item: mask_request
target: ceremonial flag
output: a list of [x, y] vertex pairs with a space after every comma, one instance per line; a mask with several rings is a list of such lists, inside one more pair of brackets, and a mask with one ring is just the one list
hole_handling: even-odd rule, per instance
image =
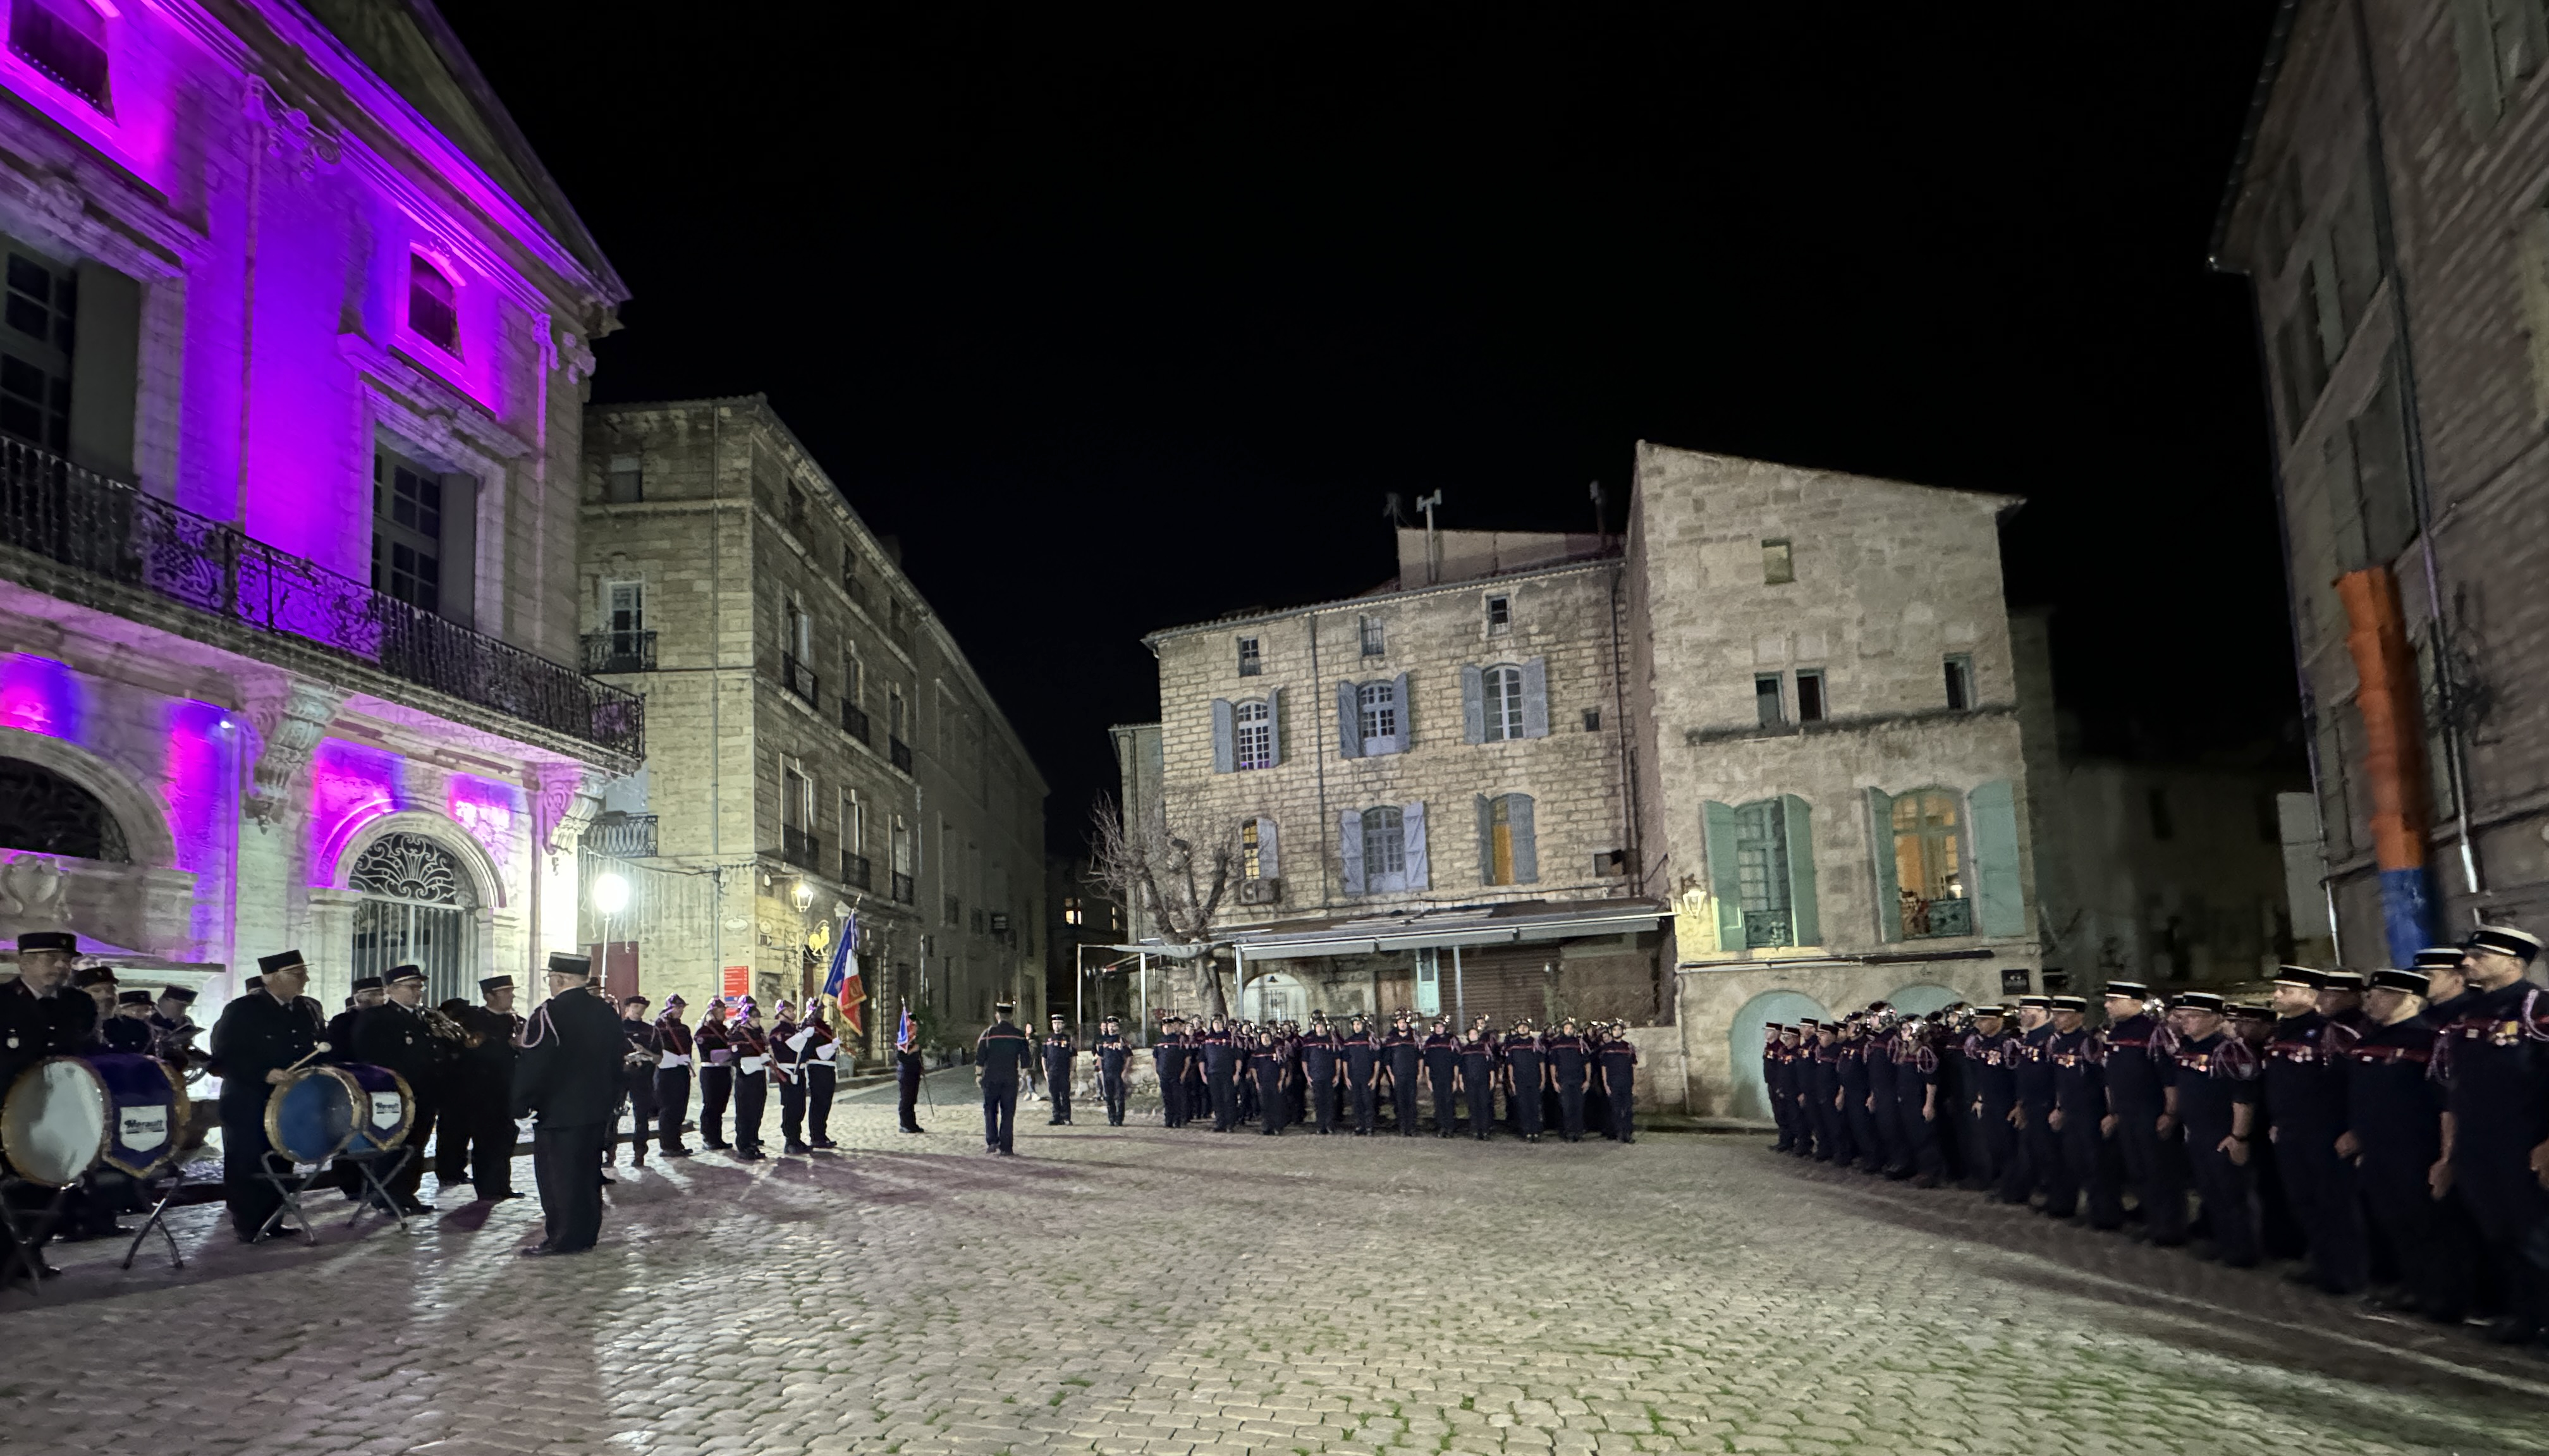
[[865, 998], [862, 980], [856, 967], [855, 953], [859, 937], [857, 918], [853, 914], [834, 945], [832, 957], [823, 987], [823, 994], [830, 998], [840, 1015], [847, 1032], [863, 1034], [862, 1009]]
[[901, 1010], [896, 1041], [897, 1048], [911, 1041], [913, 1031], [912, 1019], [906, 1002]]

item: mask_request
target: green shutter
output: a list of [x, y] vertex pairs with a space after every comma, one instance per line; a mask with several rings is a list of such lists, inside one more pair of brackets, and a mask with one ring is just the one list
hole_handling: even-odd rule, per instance
[[1779, 800], [1784, 818], [1793, 936], [1796, 945], [1818, 945], [1822, 943], [1816, 896], [1816, 875], [1811, 825], [1811, 808], [1804, 799], [1794, 795], [1782, 795]]
[[1874, 881], [1873, 901], [1876, 913], [1879, 939], [1889, 941], [1903, 939], [1902, 910], [1899, 894], [1899, 880], [1891, 826], [1893, 798], [1872, 786], [1866, 791], [1869, 811]]
[[1999, 780], [1977, 785], [1968, 796], [1972, 849], [1977, 870], [1979, 933], [1989, 936], [2018, 936], [2027, 933], [2027, 919], [2020, 868], [2020, 856], [2014, 789], [2011, 781]]
[[1733, 806], [1710, 800], [1703, 805], [1707, 865], [1711, 894], [1716, 902], [1720, 951], [1744, 950], [1749, 945], [1745, 932], [1739, 864], [1737, 818]]

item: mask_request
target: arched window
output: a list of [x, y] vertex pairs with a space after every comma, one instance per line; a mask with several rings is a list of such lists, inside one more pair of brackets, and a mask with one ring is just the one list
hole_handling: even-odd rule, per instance
[[460, 352], [460, 336], [456, 308], [456, 290], [453, 281], [423, 254], [412, 254], [408, 301], [408, 314], [410, 331], [455, 356]]
[[106, 18], [85, 0], [12, 0], [9, 33], [10, 51], [39, 71], [109, 116], [113, 115]]
[[382, 836], [357, 859], [348, 876], [348, 886], [363, 896], [355, 911], [352, 956], [355, 975], [381, 975], [402, 964], [417, 964], [426, 974], [428, 1004], [474, 996], [479, 966], [473, 952], [476, 902], [467, 874], [449, 851], [424, 835], [396, 831]]
[[1273, 764], [1273, 740], [1270, 709], [1267, 700], [1238, 701], [1233, 707], [1234, 740], [1234, 767], [1240, 770], [1268, 768]]
[[0, 758], [0, 848], [126, 863], [131, 857], [122, 825], [94, 795], [69, 779], [39, 764], [15, 758]]

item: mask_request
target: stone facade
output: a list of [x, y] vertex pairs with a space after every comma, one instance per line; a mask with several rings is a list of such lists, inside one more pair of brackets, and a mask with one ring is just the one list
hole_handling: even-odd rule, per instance
[[[332, 1006], [356, 970], [415, 959], [431, 971], [435, 995], [474, 994], [484, 973], [530, 974], [548, 950], [575, 944], [574, 841], [606, 779], [635, 769], [643, 746], [637, 705], [574, 672], [574, 480], [582, 451], [578, 397], [625, 291], [437, 19], [387, 0], [309, 9], [251, 1], [203, 8], [70, 5], [0, 54], [0, 239], [12, 283], [7, 377], [22, 381], [0, 419], [0, 767], [11, 779], [0, 871], [0, 935], [67, 926], [144, 978], [200, 987], [207, 1024], [252, 956], [298, 945], [315, 968], [312, 993]], [[54, 814], [114, 832], [67, 849], [46, 826]]]
[[[820, 990], [829, 946], [856, 922], [873, 1055], [885, 1051], [900, 1004], [939, 1018], [949, 1035], [986, 1018], [995, 996], [1043, 1003], [1043, 781], [965, 658], [897, 564], [897, 545], [870, 531], [761, 397], [595, 407], [587, 429], [595, 444], [584, 475], [582, 604], [588, 664], [646, 698], [651, 741], [643, 779], [615, 787], [587, 856], [587, 874], [617, 873], [634, 891], [617, 924], [588, 917], [587, 939], [630, 945], [649, 995], [680, 991], [693, 1004], [738, 980], [765, 1001]], [[614, 852], [607, 838], [618, 823], [654, 826]]]
[[2306, 711], [2312, 731], [2321, 864], [2335, 902], [2337, 950], [2353, 965], [2383, 964], [2476, 917], [2537, 922], [2549, 913], [2549, 606], [2531, 586], [2549, 549], [2549, 218], [2537, 165], [2549, 144], [2549, 104], [2539, 68], [2549, 26], [2535, 3], [2303, 0], [2279, 23], [2215, 242], [2215, 265], [2252, 281], [2274, 413], [2279, 490]]
[[1998, 999], [2005, 971], [2030, 973], [2040, 963], [2030, 813], [2010, 631], [2002, 594], [1997, 524], [2017, 500], [1640, 444], [1628, 542], [1629, 693], [1638, 753], [1640, 888], [1672, 899], [1678, 1013], [1695, 1111], [1757, 1115], [1760, 1023], [1853, 1009], [1881, 996], [1910, 1006]]

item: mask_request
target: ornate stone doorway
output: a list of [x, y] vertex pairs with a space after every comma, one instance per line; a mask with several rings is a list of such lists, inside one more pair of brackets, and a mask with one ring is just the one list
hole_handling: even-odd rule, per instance
[[427, 975], [427, 1004], [453, 999], [474, 1000], [476, 900], [466, 870], [450, 852], [424, 835], [395, 831], [385, 835], [363, 852], [349, 875], [348, 886], [360, 895], [353, 917], [352, 965], [355, 977], [384, 974], [397, 965], [414, 963]]

